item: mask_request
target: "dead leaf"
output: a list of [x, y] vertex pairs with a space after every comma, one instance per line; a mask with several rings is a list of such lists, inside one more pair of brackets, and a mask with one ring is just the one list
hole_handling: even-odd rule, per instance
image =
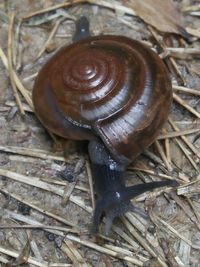
[[148, 24], [152, 25], [153, 26], [160, 31], [181, 34], [184, 38], [189, 39], [189, 35], [183, 26], [182, 21], [182, 14], [178, 8], [178, 6], [171, 0], [143, 0], [145, 1], [137, 0], [124, 0], [124, 4], [129, 7], [133, 9], [136, 14]]

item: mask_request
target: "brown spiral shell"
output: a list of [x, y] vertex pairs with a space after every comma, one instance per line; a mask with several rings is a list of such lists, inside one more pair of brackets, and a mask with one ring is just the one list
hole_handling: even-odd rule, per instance
[[123, 36], [98, 36], [87, 38], [77, 43], [64, 47], [55, 54], [44, 66], [37, 77], [33, 91], [33, 99], [36, 112], [42, 123], [52, 132], [63, 137], [78, 140], [91, 139], [97, 136], [102, 140], [115, 159], [123, 163], [129, 163], [148, 146], [154, 141], [167, 117], [170, 107], [172, 96], [171, 84], [164, 65], [160, 58], [151, 50], [139, 42]]

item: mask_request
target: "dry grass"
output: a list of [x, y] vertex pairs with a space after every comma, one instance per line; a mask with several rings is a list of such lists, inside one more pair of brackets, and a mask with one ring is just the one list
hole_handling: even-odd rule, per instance
[[[9, 9], [10, 0], [0, 17], [6, 20], [7, 33], [8, 39], [6, 56], [4, 43], [0, 43], [0, 57], [3, 64], [3, 73], [7, 75], [11, 85], [9, 88], [11, 96], [4, 102], [0, 111], [2, 115], [16, 107], [19, 112], [18, 119], [31, 132], [32, 144], [26, 147], [17, 142], [1, 142], [0, 148], [3, 162], [8, 158], [8, 164], [0, 168], [0, 196], [2, 196], [0, 229], [4, 236], [4, 242], [0, 242], [0, 266], [7, 263], [17, 266], [24, 264], [28, 266], [62, 267], [66, 266], [125, 266], [144, 266], [148, 262], [157, 266], [198, 266], [200, 245], [199, 241], [200, 231], [200, 213], [198, 196], [200, 192], [199, 174], [200, 152], [198, 138], [200, 130], [200, 99], [200, 89], [192, 86], [193, 75], [187, 59], [195, 62], [199, 54], [200, 48], [197, 39], [200, 32], [190, 26], [190, 32], [194, 37], [193, 42], [194, 48], [189, 47], [186, 43], [184, 48], [167, 47], [163, 44], [161, 36], [155, 29], [139, 22], [137, 26], [133, 24], [134, 10], [123, 5], [118, 1], [98, 1], [98, 8], [89, 4], [96, 4], [96, 1], [75, 0], [54, 5], [51, 1], [47, 1], [47, 6], [20, 14], [19, 10], [11, 13], [4, 11]], [[134, 214], [128, 213], [112, 227], [112, 233], [110, 237], [100, 235], [96, 238], [90, 236], [88, 224], [86, 229], [81, 224], [86, 215], [90, 219], [95, 203], [94, 191], [90, 167], [87, 158], [75, 153], [66, 157], [59, 153], [50, 152], [47, 148], [37, 149], [34, 144], [44, 133], [37, 134], [42, 126], [28, 125], [27, 117], [34, 115], [30, 86], [41, 66], [40, 62], [42, 58], [46, 56], [46, 51], [51, 42], [57, 40], [56, 33], [88, 8], [91, 18], [95, 17], [95, 11], [102, 16], [101, 9], [105, 11], [104, 20], [114, 20], [134, 31], [139, 32], [141, 27], [147, 27], [141, 30], [142, 35], [148, 33], [154, 40], [160, 48], [162, 57], [168, 66], [173, 78], [173, 96], [175, 107], [171, 113], [168, 122], [152, 148], [145, 152], [128, 170], [134, 175], [146, 182], [160, 179], [177, 179], [181, 185], [176, 192], [170, 189], [165, 190], [161, 189], [153, 193], [145, 193], [134, 201], [148, 210], [150, 220], [145, 220]], [[31, 30], [31, 23], [48, 28], [45, 41], [26, 67], [19, 48], [35, 36], [25, 36], [25, 32]], [[49, 199], [57, 197], [63, 207], [75, 207], [74, 211], [78, 210], [80, 219], [79, 223], [75, 218], [65, 217], [65, 213], [58, 214], [56, 207], [40, 205], [37, 198], [32, 198], [25, 192], [27, 187], [31, 191], [49, 195]], [[64, 170], [65, 164], [75, 165], [74, 172], [75, 180], [71, 183], [55, 178], [54, 169]], [[45, 251], [39, 249], [40, 244], [47, 246], [45, 237], [39, 234], [40, 239], [34, 235], [38, 233], [50, 233], [55, 235], [52, 258], [45, 258]], [[16, 210], [19, 202], [31, 208], [34, 212], [30, 215], [24, 215]], [[185, 13], [195, 16], [199, 11], [199, 5], [195, 9], [193, 5], [181, 7]], [[37, 173], [40, 177], [25, 172], [24, 164], [32, 164], [32, 170], [37, 169]], [[20, 70], [22, 66], [25, 71], [31, 64], [31, 72], [27, 75], [22, 75]], [[185, 77], [181, 64], [185, 65], [190, 76]], [[44, 164], [49, 172], [45, 176], [42, 170]], [[22, 187], [22, 191], [15, 189], [16, 182]], [[9, 235], [13, 235], [9, 242], [5, 242]], [[94, 23], [93, 27], [98, 29], [98, 23]], [[36, 214], [43, 216], [41, 220], [37, 218]], [[186, 115], [183, 121], [181, 111]], [[46, 141], [39, 141], [48, 143], [50, 138]], [[10, 205], [11, 198], [14, 204]], [[149, 46], [154, 46], [148, 41]], [[160, 210], [163, 206], [165, 210]]]

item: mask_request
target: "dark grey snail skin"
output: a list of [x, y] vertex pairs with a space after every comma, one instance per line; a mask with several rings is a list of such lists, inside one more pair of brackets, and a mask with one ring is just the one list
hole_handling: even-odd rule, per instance
[[81, 16], [76, 22], [76, 29], [75, 33], [73, 37], [73, 41], [74, 43], [79, 41], [90, 36], [89, 23], [88, 19], [84, 16]]

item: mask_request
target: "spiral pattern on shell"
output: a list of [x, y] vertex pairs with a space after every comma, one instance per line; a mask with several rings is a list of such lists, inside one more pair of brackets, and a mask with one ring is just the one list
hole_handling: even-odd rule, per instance
[[123, 36], [99, 36], [87, 38], [77, 43], [64, 47], [55, 54], [54, 57], [47, 62], [40, 72], [36, 81], [33, 92], [33, 99], [37, 115], [46, 127], [57, 134], [66, 138], [79, 139], [90, 139], [96, 136], [101, 138], [114, 157], [119, 161], [125, 163], [129, 163], [149, 145], [154, 141], [168, 114], [171, 102], [171, 85], [164, 64], [156, 54], [148, 48], [139, 42]]

